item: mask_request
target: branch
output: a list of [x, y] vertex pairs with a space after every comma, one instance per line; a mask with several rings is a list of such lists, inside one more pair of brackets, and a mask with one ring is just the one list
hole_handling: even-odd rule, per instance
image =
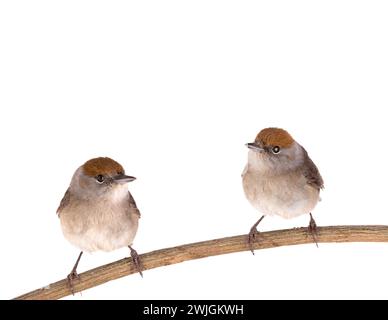
[[[245, 251], [249, 250], [246, 235], [236, 236], [200, 242], [164, 249], [154, 251], [140, 255], [144, 270], [147, 270], [191, 260], [231, 253]], [[388, 226], [369, 225], [371, 226], [350, 226], [318, 227], [318, 242], [323, 243], [360, 242], [388, 242]], [[91, 288], [115, 279], [117, 279], [137, 272], [131, 258], [125, 258], [109, 264], [104, 265], [80, 274], [81, 282], [74, 282], [74, 291], [77, 292]], [[254, 246], [255, 250], [284, 246], [304, 244], [315, 242], [305, 228], [295, 228], [297, 229], [280, 230], [260, 233], [261, 235]], [[66, 279], [64, 279], [15, 298], [20, 300], [41, 299], [58, 299], [70, 295], [71, 293], [68, 287]]]

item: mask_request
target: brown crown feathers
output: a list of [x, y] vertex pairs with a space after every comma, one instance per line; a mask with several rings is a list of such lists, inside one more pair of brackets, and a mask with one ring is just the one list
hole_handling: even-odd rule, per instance
[[91, 159], [86, 162], [83, 166], [83, 168], [84, 174], [89, 176], [94, 177], [98, 175], [111, 175], [111, 176], [119, 174], [124, 174], [124, 168], [117, 162], [110, 158], [106, 157], [99, 157], [97, 158]]
[[286, 148], [291, 146], [294, 141], [294, 140], [288, 132], [282, 129], [278, 128], [265, 128], [258, 133], [256, 137], [255, 142], [264, 146], [278, 146], [282, 148]]

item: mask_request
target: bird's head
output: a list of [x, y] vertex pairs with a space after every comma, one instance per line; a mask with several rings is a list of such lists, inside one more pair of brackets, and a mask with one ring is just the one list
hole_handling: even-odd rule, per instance
[[265, 128], [258, 133], [254, 141], [255, 142], [245, 144], [249, 149], [249, 163], [255, 169], [263, 171], [271, 171], [274, 173], [278, 173], [293, 169], [299, 166], [303, 161], [304, 156], [303, 149], [292, 137], [287, 131], [279, 128]]
[[126, 188], [127, 183], [135, 180], [137, 178], [125, 174], [124, 168], [117, 162], [110, 158], [106, 157], [99, 157], [88, 160], [80, 167], [78, 168], [73, 177], [71, 184], [73, 191], [82, 196], [88, 198], [101, 196], [105, 194]]

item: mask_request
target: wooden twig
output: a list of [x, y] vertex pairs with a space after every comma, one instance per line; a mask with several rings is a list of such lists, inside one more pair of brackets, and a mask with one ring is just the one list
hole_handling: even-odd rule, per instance
[[[206, 241], [164, 249], [154, 251], [140, 255], [144, 270], [147, 270], [191, 260], [213, 256], [243, 251], [249, 251], [246, 235], [236, 236]], [[369, 225], [371, 226], [350, 226], [318, 227], [318, 240], [320, 243], [347, 242], [388, 242], [388, 226]], [[109, 264], [104, 265], [80, 274], [81, 281], [74, 284], [74, 291], [77, 292], [91, 288], [112, 280], [120, 278], [137, 272], [135, 267], [130, 258], [125, 258]], [[315, 242], [307, 231], [307, 228], [297, 228], [295, 229], [281, 230], [266, 232], [262, 232], [254, 246], [255, 250], [284, 246], [304, 244]], [[71, 294], [65, 279], [64, 279], [44, 287], [25, 294], [14, 299], [58, 299]]]

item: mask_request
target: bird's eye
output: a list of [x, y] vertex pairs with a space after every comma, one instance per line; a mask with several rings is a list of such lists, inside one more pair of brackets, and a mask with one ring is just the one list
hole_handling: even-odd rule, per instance
[[101, 184], [102, 183], [104, 182], [104, 176], [102, 175], [97, 175], [95, 178], [97, 182]]
[[272, 148], [272, 152], [275, 154], [278, 154], [280, 151], [280, 147], [279, 146], [275, 146]]

